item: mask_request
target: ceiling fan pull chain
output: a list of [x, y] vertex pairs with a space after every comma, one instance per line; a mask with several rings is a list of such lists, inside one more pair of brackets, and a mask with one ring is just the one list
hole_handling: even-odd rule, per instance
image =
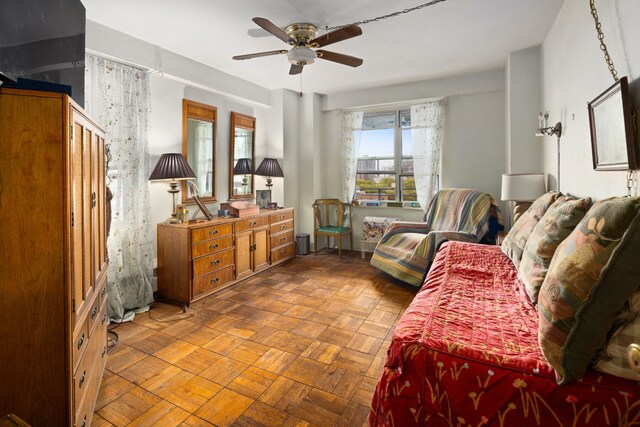
[[327, 31], [341, 28], [350, 25], [361, 25], [366, 24], [372, 22], [377, 22], [381, 20], [405, 14], [442, 2], [447, 0], [432, 0], [432, 1], [410, 8], [373, 18], [369, 19], [365, 19], [361, 21], [355, 22], [351, 24], [346, 24], [332, 27], [326, 26], [323, 29]]

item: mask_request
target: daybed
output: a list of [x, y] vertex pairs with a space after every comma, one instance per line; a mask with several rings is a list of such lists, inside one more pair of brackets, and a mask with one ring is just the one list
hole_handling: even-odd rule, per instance
[[[438, 252], [421, 289], [400, 319], [394, 332], [383, 372], [374, 393], [369, 420], [371, 425], [400, 426], [640, 426], [640, 380], [628, 365], [612, 371], [602, 365], [625, 364], [606, 355], [613, 340], [640, 319], [629, 314], [638, 308], [630, 305], [640, 284], [640, 198], [619, 198], [598, 202], [585, 214], [590, 200], [577, 201], [549, 193], [546, 200], [533, 205], [522, 223], [516, 223], [503, 247], [453, 241], [445, 243]], [[593, 370], [594, 363], [600, 369], [620, 376]], [[512, 252], [515, 243], [524, 245]]]

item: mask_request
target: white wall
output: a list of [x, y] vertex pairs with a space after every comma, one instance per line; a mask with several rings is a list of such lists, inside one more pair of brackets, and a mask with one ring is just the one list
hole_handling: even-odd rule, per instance
[[[566, 0], [543, 44], [543, 106], [550, 111], [550, 122], [562, 121], [563, 133], [561, 140], [561, 190], [567, 193], [599, 199], [614, 195], [626, 195], [625, 172], [602, 172], [593, 170], [587, 104], [614, 83], [601, 52], [588, 2], [581, 0]], [[632, 85], [636, 107], [640, 101], [640, 43], [640, 27], [637, 20], [640, 15], [640, 2], [636, 0], [609, 0], [596, 2], [607, 46], [619, 76], [627, 75]], [[543, 167], [546, 173], [556, 176], [556, 139], [547, 137], [544, 143]]]

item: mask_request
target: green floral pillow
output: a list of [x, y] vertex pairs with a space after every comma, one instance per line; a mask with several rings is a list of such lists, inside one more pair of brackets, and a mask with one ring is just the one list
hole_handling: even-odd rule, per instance
[[628, 299], [640, 285], [640, 197], [616, 197], [596, 202], [575, 229], [558, 247], [553, 257], [538, 297], [539, 329], [539, 345], [546, 359], [555, 370], [558, 383], [564, 384], [581, 378], [599, 349], [605, 345], [607, 334], [614, 324]]
[[504, 253], [510, 258], [516, 267], [518, 267], [527, 241], [533, 229], [553, 202], [557, 199], [559, 193], [552, 191], [540, 196], [519, 219], [515, 223], [503, 241], [501, 248]]
[[534, 228], [526, 243], [518, 270], [518, 277], [523, 283], [529, 297], [533, 304], [537, 304], [538, 293], [547, 273], [549, 265], [557, 247], [574, 229], [586, 213], [591, 203], [590, 197], [576, 200], [568, 196], [561, 196], [552, 204]]

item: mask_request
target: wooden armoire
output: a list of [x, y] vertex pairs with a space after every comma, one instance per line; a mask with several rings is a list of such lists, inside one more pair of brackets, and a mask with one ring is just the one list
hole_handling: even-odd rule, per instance
[[90, 424], [107, 356], [107, 335], [108, 313], [106, 289], [105, 144], [104, 132], [66, 94], [0, 88], [0, 298], [0, 416], [13, 413], [33, 426], [85, 426]]

